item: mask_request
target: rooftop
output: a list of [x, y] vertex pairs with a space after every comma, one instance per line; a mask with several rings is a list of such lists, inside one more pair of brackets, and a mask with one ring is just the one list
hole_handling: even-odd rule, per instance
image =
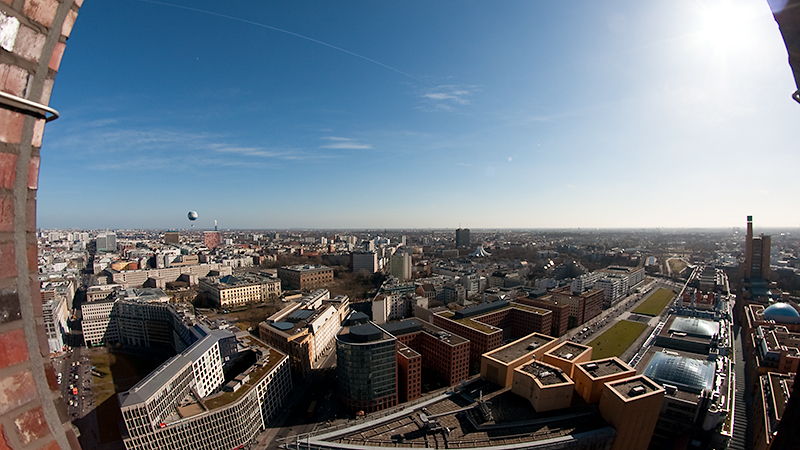
[[672, 385], [683, 391], [698, 394], [706, 389], [713, 389], [716, 365], [714, 361], [703, 360], [682, 356], [673, 352], [655, 352], [642, 374], [661, 384]]
[[235, 392], [228, 392], [222, 391], [203, 400], [204, 405], [211, 410], [225, 406], [237, 400], [252, 389], [256, 385], [282, 361], [289, 357], [282, 353], [269, 347], [264, 347], [265, 352], [263, 356], [256, 364], [245, 371], [250, 377], [247, 382], [243, 383], [242, 387]]
[[214, 330], [181, 353], [168, 360], [129, 390], [120, 394], [120, 407], [131, 406], [135, 404], [145, 402], [155, 394], [167, 383], [190, 365], [205, 352], [222, 339], [236, 336], [231, 331], [225, 330]]
[[531, 375], [543, 385], [552, 385], [572, 382], [563, 372], [561, 369], [550, 365], [535, 361], [515, 369]]
[[538, 333], [535, 333], [488, 353], [489, 356], [504, 363], [509, 363], [531, 353], [546, 344], [559, 339]]
[[[510, 388], [500, 389], [490, 383], [477, 382], [468, 384], [459, 394], [448, 394], [416, 406], [401, 408], [396, 413], [376, 418], [345, 429], [310, 437], [311, 444], [317, 448], [336, 449], [344, 448], [365, 449], [384, 447], [417, 448], [443, 448], [445, 442], [441, 434], [426, 431], [420, 418], [422, 412], [432, 422], [448, 430], [446, 444], [448, 448], [475, 448], [509, 446], [504, 448], [529, 448], [534, 445], [559, 447], [579, 439], [613, 439], [614, 431], [602, 418], [597, 410], [577, 399], [571, 409], [537, 413], [527, 400], [511, 392]], [[477, 401], [481, 392], [491, 418], [481, 417]]]
[[322, 265], [307, 265], [309, 264], [304, 265], [300, 264], [301, 265], [297, 265], [287, 266], [281, 267], [281, 269], [299, 272], [308, 272], [317, 271], [332, 270], [330, 267]]
[[580, 344], [569, 342], [565, 342], [565, 343], [547, 352], [547, 354], [569, 361], [573, 360], [580, 355], [588, 350], [591, 350], [591, 347], [585, 346]]
[[663, 392], [663, 388], [657, 384], [645, 377], [640, 375], [632, 378], [628, 378], [618, 381], [607, 383], [606, 386], [607, 386], [623, 398], [627, 400], [642, 396], [647, 394], [656, 393], [660, 391]]
[[615, 357], [605, 359], [592, 361], [578, 364], [578, 367], [580, 367], [595, 379], [626, 372], [635, 373], [635, 370], [622, 361]]

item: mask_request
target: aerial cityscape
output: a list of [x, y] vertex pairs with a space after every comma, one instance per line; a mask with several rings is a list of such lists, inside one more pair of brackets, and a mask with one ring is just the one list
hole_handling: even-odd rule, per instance
[[207, 450], [435, 448], [504, 450], [782, 450], [800, 446], [800, 212], [796, 124], [800, 114], [800, 0], [511, 1], [367, 2], [155, 0], [3, 0], [0, 4], [0, 450]]
[[[800, 274], [800, 233], [787, 230], [765, 235], [749, 215], [741, 228], [702, 230], [357, 230], [41, 230], [37, 233], [40, 285], [48, 343], [63, 398], [84, 448], [323, 448], [434, 447], [459, 448], [768, 449], [774, 439], [800, 363]], [[192, 223], [200, 214], [190, 210], [185, 220]]]

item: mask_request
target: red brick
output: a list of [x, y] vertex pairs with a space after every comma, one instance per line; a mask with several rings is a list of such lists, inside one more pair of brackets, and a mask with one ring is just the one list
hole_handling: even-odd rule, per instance
[[60, 42], [56, 44], [56, 45], [51, 56], [49, 63], [49, 68], [54, 71], [58, 71], [60, 64], [65, 48], [65, 44]]
[[17, 155], [8, 153], [0, 153], [0, 188], [9, 189], [13, 189], [13, 185], [15, 180]]
[[[32, 157], [29, 162], [28, 173], [28, 188], [34, 190], [38, 188], [38, 180], [40, 161], [40, 157]], [[42, 131], [43, 133], [44, 120], [38, 120], [36, 124], [38, 126], [41, 122]], [[34, 145], [38, 147], [41, 145], [41, 134], [39, 140], [39, 145]], [[33, 129], [36, 130], [36, 125]], [[35, 134], [34, 139], [35, 141]]]
[[48, 384], [51, 390], [57, 392], [60, 390], [60, 386], [59, 386], [54, 368], [51, 361], [47, 360], [44, 364], [45, 373]]
[[42, 447], [38, 450], [60, 450], [60, 445], [59, 447], [58, 443], [54, 440], [49, 443], [43, 447]]
[[[34, 126], [34, 130], [32, 138], [32, 146], [36, 148], [40, 148], [42, 144], [43, 135], [45, 126], [45, 120], [40, 119], [35, 122]], [[37, 175], [38, 173], [38, 166], [39, 162], [38, 157], [36, 162], [37, 168]]]
[[7, 243], [3, 244], [0, 244], [0, 278], [9, 278], [17, 276], [18, 272], [17, 272], [15, 256], [15, 250], [14, 243]]
[[37, 243], [35, 242], [33, 243], [29, 243], [27, 248], [28, 268], [29, 271], [34, 273], [38, 271], [38, 250]]
[[20, 143], [23, 124], [25, 116], [22, 114], [3, 108], [0, 111], [0, 142], [11, 143], [13, 144]]
[[23, 97], [27, 88], [30, 75], [28, 72], [20, 67], [11, 65], [1, 64], [0, 67], [0, 86], [4, 92], [9, 93], [16, 96]]
[[7, 441], [4, 430], [4, 429], [1, 423], [0, 426], [0, 450], [12, 450]]
[[66, 430], [66, 432], [67, 438], [69, 442], [71, 450], [81, 450], [81, 447], [77, 437], [75, 433], [72, 428], [70, 428]]
[[55, 16], [58, 6], [58, 0], [26, 0], [23, 8], [23, 12], [32, 19], [40, 23], [46, 27], [50, 27]]
[[0, 414], [4, 414], [8, 411], [15, 409], [32, 401], [37, 398], [37, 393], [35, 383], [32, 374], [29, 370], [25, 370], [0, 380]]
[[5, 333], [0, 334], [0, 369], [4, 368], [26, 361], [28, 357], [27, 345], [23, 329], [16, 329]]
[[54, 79], [46, 79], [44, 83], [43, 91], [39, 102], [45, 105], [49, 105], [49, 101], [52, 93], [53, 83], [54, 85]]
[[65, 19], [64, 23], [62, 27], [62, 36], [69, 37], [75, 22], [78, 14], [76, 11], [70, 10], [67, 15]]
[[20, 436], [22, 443], [26, 445], [49, 434], [49, 429], [41, 406], [40, 406], [23, 413], [14, 420], [15, 425]]
[[31, 293], [31, 300], [33, 305], [34, 315], [36, 317], [42, 317], [43, 314], [41, 296], [41, 284], [36, 277], [31, 281], [30, 285]]
[[24, 58], [35, 62], [39, 61], [46, 38], [44, 34], [39, 33], [29, 27], [21, 26], [12, 52]]
[[8, 232], [13, 231], [14, 225], [14, 198], [10, 193], [8, 194], [0, 193], [0, 232]]

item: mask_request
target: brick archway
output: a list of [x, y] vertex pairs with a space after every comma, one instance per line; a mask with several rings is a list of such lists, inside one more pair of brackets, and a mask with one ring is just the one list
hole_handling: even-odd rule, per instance
[[36, 206], [41, 143], [46, 121], [56, 118], [58, 114], [47, 106], [66, 43], [83, 0], [0, 0], [0, 449], [80, 449], [79, 443], [61, 398], [54, 370], [49, 358], [50, 354], [42, 317], [42, 305], [37, 274]]

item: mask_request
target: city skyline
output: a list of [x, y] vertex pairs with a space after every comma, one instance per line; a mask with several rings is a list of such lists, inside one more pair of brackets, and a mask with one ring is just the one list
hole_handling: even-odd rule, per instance
[[43, 228], [189, 228], [186, 211], [197, 210], [197, 229], [211, 229], [215, 218], [223, 229], [382, 229], [467, 227], [474, 229], [740, 228], [745, 215], [755, 215], [760, 228], [797, 227], [800, 213], [787, 208], [799, 186], [790, 169], [799, 162], [791, 132], [800, 112], [789, 96], [794, 87], [780, 33], [765, 1], [741, 1], [580, 3], [506, 2], [500, 10], [490, 2], [373, 4], [240, 3], [128, 1], [86, 3], [70, 39], [50, 105], [62, 112], [60, 119], [48, 125], [42, 148], [37, 225]]

